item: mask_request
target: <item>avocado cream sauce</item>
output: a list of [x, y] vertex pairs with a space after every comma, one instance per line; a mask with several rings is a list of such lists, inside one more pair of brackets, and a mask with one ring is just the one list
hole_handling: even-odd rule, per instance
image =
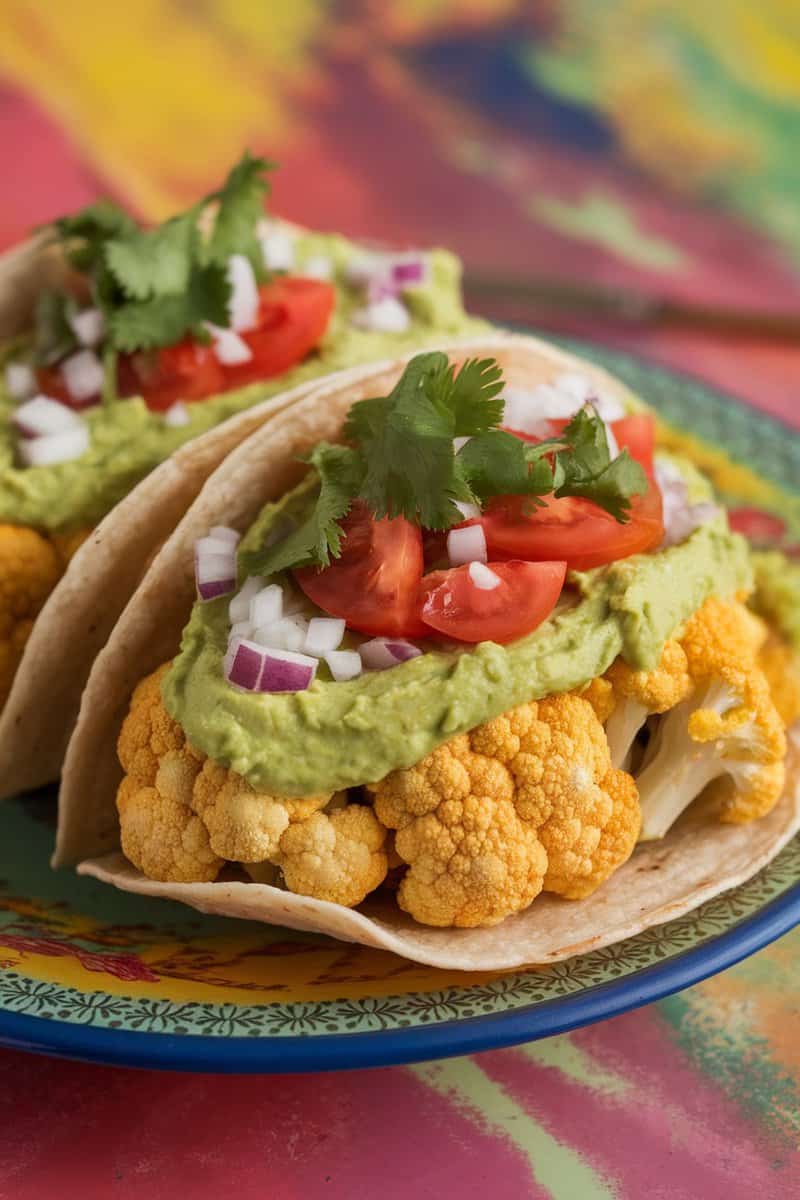
[[[195, 604], [178, 655], [163, 684], [166, 706], [196, 748], [246, 777], [256, 789], [288, 796], [315, 793], [381, 780], [392, 769], [411, 766], [441, 742], [523, 702], [576, 688], [603, 673], [620, 653], [634, 667], [647, 670], [657, 664], [664, 641], [712, 594], [728, 596], [752, 583], [748, 545], [719, 517], [696, 530], [684, 543], [656, 553], [636, 556], [573, 577], [568, 602], [532, 634], [506, 646], [489, 642], [454, 650], [423, 639], [425, 654], [389, 670], [366, 672], [350, 682], [332, 682], [322, 663], [316, 680], [305, 693], [258, 695], [237, 691], [223, 678], [222, 665], [229, 628], [227, 599]], [[272, 528], [282, 528], [289, 514], [296, 519], [309, 489], [303, 482], [298, 490], [265, 509], [241, 543], [244, 550], [263, 543]]]

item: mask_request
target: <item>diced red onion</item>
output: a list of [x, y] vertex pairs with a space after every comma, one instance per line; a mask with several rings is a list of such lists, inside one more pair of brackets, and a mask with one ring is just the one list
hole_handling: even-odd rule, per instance
[[715, 503], [704, 501], [692, 504], [688, 499], [688, 487], [685, 480], [676, 466], [667, 459], [658, 458], [655, 467], [655, 476], [662, 498], [662, 511], [665, 533], [659, 548], [663, 549], [681, 543], [700, 526], [717, 517], [721, 510]]
[[468, 573], [473, 584], [480, 590], [493, 590], [500, 585], [501, 581], [500, 577], [482, 562], [476, 561], [472, 561], [468, 568]]
[[251, 361], [253, 356], [251, 349], [239, 334], [233, 330], [206, 323], [206, 327], [211, 335], [213, 340], [214, 355], [221, 364], [229, 366], [242, 364]]
[[363, 665], [359, 652], [354, 650], [333, 650], [325, 654], [324, 658], [334, 680], [338, 682], [343, 682], [357, 677], [362, 673]]
[[258, 321], [260, 302], [258, 287], [252, 265], [246, 255], [234, 254], [228, 261], [228, 277], [231, 287], [231, 296], [229, 304], [230, 324], [235, 333], [252, 329]]
[[334, 267], [333, 260], [329, 257], [322, 254], [309, 256], [301, 265], [298, 269], [299, 273], [302, 277], [323, 280], [330, 280], [334, 274]]
[[68, 357], [61, 365], [61, 374], [67, 389], [73, 399], [81, 403], [99, 395], [102, 389], [104, 376], [102, 364], [96, 354], [91, 349], [84, 349]]
[[318, 659], [303, 654], [270, 649], [263, 652], [263, 669], [259, 685], [259, 691], [273, 693], [302, 691], [307, 689], [315, 678], [318, 666]]
[[381, 670], [393, 667], [412, 658], [419, 656], [422, 652], [413, 644], [402, 639], [376, 638], [362, 644], [358, 649], [359, 654], [366, 669]]
[[17, 429], [26, 437], [38, 437], [56, 434], [83, 427], [84, 423], [78, 415], [65, 405], [45, 395], [39, 395], [17, 406], [12, 415], [12, 419]]
[[399, 256], [394, 259], [391, 266], [391, 273], [393, 281], [401, 289], [423, 285], [426, 281], [428, 272], [427, 260], [423, 255], [412, 254], [405, 256]]
[[69, 317], [69, 323], [79, 343], [86, 347], [96, 346], [101, 340], [105, 331], [105, 323], [102, 311], [97, 308], [87, 308]]
[[195, 576], [198, 595], [202, 601], [208, 601], [233, 592], [236, 586], [236, 557], [235, 548], [211, 538], [203, 538], [195, 542]]
[[265, 580], [259, 576], [254, 576], [247, 579], [238, 593], [231, 601], [229, 605], [229, 620], [231, 624], [249, 619], [250, 603], [253, 596], [264, 587]]
[[258, 236], [265, 265], [270, 271], [291, 271], [294, 265], [294, 240], [287, 230], [277, 227], [271, 227], [267, 224], [258, 230]]
[[177, 401], [170, 406], [164, 413], [163, 420], [165, 425], [172, 428], [182, 427], [188, 424], [190, 420], [190, 415], [187, 407], [182, 401]]
[[17, 400], [22, 400], [34, 394], [37, 384], [36, 377], [32, 367], [27, 362], [12, 362], [6, 363], [5, 372], [5, 388], [11, 398]]
[[478, 519], [481, 515], [481, 510], [479, 506], [471, 502], [459, 501], [454, 501], [455, 506], [461, 514], [464, 520]]
[[283, 617], [278, 620], [269, 624], [256, 628], [254, 635], [254, 641], [267, 648], [297, 652], [302, 651], [306, 639], [308, 624], [305, 620], [299, 617]]
[[273, 584], [262, 589], [253, 596], [250, 602], [249, 619], [255, 628], [270, 625], [280, 620], [283, 614], [283, 590], [279, 585]]
[[264, 652], [263, 648], [245, 639], [234, 641], [225, 659], [223, 666], [225, 677], [230, 683], [240, 689], [253, 692], [258, 691], [264, 667]]
[[89, 449], [90, 437], [88, 426], [82, 423], [74, 428], [67, 429], [61, 432], [22, 440], [18, 447], [19, 456], [24, 465], [29, 467], [53, 465], [78, 459]]
[[337, 618], [320, 618], [314, 617], [309, 622], [303, 649], [305, 653], [318, 657], [322, 657], [326, 654], [336, 650], [340, 645], [345, 633], [345, 620]]
[[352, 324], [365, 331], [384, 333], [399, 333], [404, 332], [410, 327], [411, 319], [408, 310], [399, 298], [388, 295], [381, 299], [354, 313], [351, 319]]
[[209, 536], [213, 538], [217, 541], [223, 541], [234, 546], [238, 545], [241, 538], [241, 534], [233, 528], [224, 526], [212, 526], [209, 531]]
[[487, 562], [487, 549], [484, 531], [481, 525], [472, 525], [461, 528], [450, 529], [447, 536], [447, 550], [449, 560], [452, 566], [458, 566], [472, 562]]

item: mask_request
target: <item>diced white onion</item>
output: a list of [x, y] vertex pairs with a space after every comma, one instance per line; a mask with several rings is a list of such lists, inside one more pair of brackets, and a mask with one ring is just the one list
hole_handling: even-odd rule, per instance
[[255, 630], [250, 620], [245, 620], [234, 623], [231, 627], [229, 634], [229, 645], [237, 640], [247, 639], [251, 639]]
[[35, 374], [32, 367], [28, 363], [11, 361], [5, 365], [5, 388], [12, 399], [22, 400], [36, 392], [37, 383]]
[[17, 406], [12, 415], [12, 420], [19, 431], [26, 437], [36, 437], [55, 434], [82, 427], [85, 423], [74, 411], [58, 401], [44, 395], [39, 395]]
[[501, 581], [498, 575], [483, 563], [478, 561], [474, 561], [469, 564], [468, 573], [471, 580], [475, 586], [481, 590], [492, 590], [499, 586]]
[[291, 271], [294, 265], [294, 239], [286, 230], [279, 227], [271, 227], [267, 225], [259, 230], [258, 236], [265, 265], [271, 271]]
[[455, 506], [461, 514], [464, 520], [478, 519], [481, 515], [481, 510], [479, 506], [470, 502], [458, 501], [454, 501]]
[[187, 407], [182, 401], [177, 401], [170, 406], [164, 413], [163, 420], [166, 426], [175, 428], [184, 426], [188, 424], [190, 420], [190, 415]]
[[345, 268], [345, 277], [348, 283], [355, 287], [366, 287], [370, 281], [378, 274], [384, 273], [379, 254], [365, 254], [352, 258]]
[[207, 323], [206, 327], [211, 335], [213, 340], [214, 355], [221, 364], [229, 366], [237, 365], [251, 361], [253, 355], [251, 349], [240, 335], [233, 330]]
[[61, 365], [61, 373], [66, 387], [73, 399], [77, 401], [86, 401], [100, 394], [104, 376], [102, 364], [96, 354], [91, 349], [84, 349], [68, 357]]
[[456, 454], [458, 454], [463, 447], [472, 439], [468, 436], [461, 436], [453, 439], [453, 447]]
[[325, 654], [324, 658], [334, 680], [338, 682], [343, 682], [359, 676], [362, 672], [363, 666], [360, 654], [354, 650], [333, 650]]
[[88, 450], [90, 443], [89, 429], [84, 423], [61, 432], [23, 440], [19, 445], [19, 454], [23, 464], [30, 467], [39, 466], [47, 466], [80, 458]]
[[603, 421], [605, 430], [609, 454], [612, 460], [617, 458], [620, 453], [620, 448], [613, 430], [610, 423]]
[[280, 620], [283, 614], [283, 590], [278, 584], [272, 584], [262, 589], [253, 596], [250, 602], [249, 619], [255, 628], [269, 625]]
[[69, 317], [69, 323], [79, 343], [86, 347], [96, 346], [101, 340], [105, 331], [105, 323], [102, 311], [97, 308], [87, 308]]
[[233, 331], [240, 332], [252, 329], [257, 323], [260, 304], [258, 287], [252, 265], [246, 255], [234, 254], [228, 261], [228, 279], [232, 288], [229, 306], [230, 324]]
[[577, 372], [570, 371], [559, 374], [553, 381], [553, 386], [560, 392], [573, 399], [575, 408], [579, 408], [596, 395], [596, 389], [592, 381], [587, 375]]
[[659, 548], [663, 549], [683, 542], [700, 526], [717, 517], [721, 510], [717, 505], [705, 500], [694, 504], [689, 502], [687, 484], [677, 467], [667, 459], [658, 457], [655, 466], [655, 476], [662, 498], [662, 513], [664, 525], [664, 536]]
[[392, 296], [386, 296], [381, 299], [354, 313], [351, 320], [354, 325], [362, 330], [383, 333], [400, 333], [405, 331], [409, 328], [411, 320], [408, 310], [400, 300]]
[[241, 538], [241, 534], [233, 528], [224, 526], [212, 526], [208, 535], [218, 541], [223, 541], [235, 546], [238, 545]]
[[466, 563], [487, 561], [487, 549], [484, 531], [481, 525], [474, 525], [461, 528], [450, 529], [447, 536], [447, 550], [449, 560], [452, 566], [459, 566]]
[[336, 650], [340, 645], [345, 633], [345, 620], [337, 618], [318, 618], [314, 617], [309, 622], [303, 649], [305, 653], [319, 657]]
[[270, 648], [298, 652], [302, 650], [306, 639], [308, 624], [305, 620], [299, 617], [283, 617], [278, 620], [267, 625], [256, 628], [253, 638], [258, 644]]
[[328, 280], [332, 278], [334, 273], [334, 266], [331, 258], [324, 255], [311, 255], [303, 262], [299, 268], [299, 272], [303, 277], [321, 280]]
[[231, 601], [229, 605], [229, 620], [231, 624], [249, 619], [250, 602], [253, 596], [264, 587], [264, 579], [259, 576], [254, 576], [247, 579], [238, 593]]

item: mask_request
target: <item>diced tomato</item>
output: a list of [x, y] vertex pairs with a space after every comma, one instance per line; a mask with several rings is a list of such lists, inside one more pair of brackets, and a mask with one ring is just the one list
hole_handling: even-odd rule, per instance
[[501, 581], [494, 589], [481, 589], [471, 579], [469, 564], [426, 575], [422, 581], [422, 620], [432, 629], [451, 639], [472, 643], [492, 641], [502, 644], [516, 640], [537, 628], [553, 610], [563, 587], [567, 565], [564, 561], [540, 562], [511, 561], [488, 563], [489, 567]]
[[787, 527], [785, 520], [775, 515], [754, 507], [737, 507], [728, 510], [728, 518], [731, 529], [741, 533], [758, 546], [781, 544], [787, 535]]
[[663, 539], [662, 503], [659, 489], [651, 483], [646, 493], [632, 499], [630, 520], [623, 525], [591, 501], [573, 497], [546, 498], [544, 507], [529, 510], [531, 501], [525, 496], [499, 497], [490, 501], [483, 514], [482, 521], [490, 557], [541, 561], [566, 560], [569, 569], [584, 570], [652, 549]]
[[423, 567], [422, 536], [419, 528], [404, 518], [375, 520], [362, 502], [356, 502], [342, 523], [345, 533], [341, 555], [324, 569], [304, 568], [295, 571], [295, 577], [302, 591], [327, 614], [345, 619], [348, 627], [366, 634], [405, 637], [425, 636], [431, 632], [419, 617], [419, 590]]
[[226, 384], [224, 369], [219, 363], [211, 345], [200, 344], [191, 338], [185, 338], [173, 346], [161, 349], [151, 355], [138, 355], [129, 361], [138, 379], [141, 392], [149, 408], [155, 411], [165, 411], [178, 401], [190, 402], [200, 400], [225, 390]]
[[257, 328], [241, 335], [254, 355], [249, 362], [225, 368], [226, 387], [237, 387], [249, 382], [279, 375], [302, 360], [316, 347], [326, 331], [335, 304], [335, 288], [327, 282], [299, 277], [281, 277], [260, 289], [260, 314]]
[[649, 476], [653, 476], [656, 428], [654, 416], [649, 413], [632, 413], [611, 423], [611, 428], [621, 450], [627, 449], [632, 458], [639, 462]]

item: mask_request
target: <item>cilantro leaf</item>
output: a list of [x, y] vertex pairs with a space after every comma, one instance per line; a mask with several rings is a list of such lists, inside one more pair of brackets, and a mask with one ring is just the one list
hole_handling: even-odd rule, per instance
[[137, 300], [143, 300], [151, 296], [175, 295], [183, 291], [188, 285], [193, 263], [194, 244], [198, 238], [197, 226], [198, 212], [193, 210], [165, 222], [154, 229], [144, 231], [136, 230], [121, 238], [114, 238], [105, 245], [105, 256], [108, 267], [118, 283], [129, 296]]
[[234, 167], [220, 190], [208, 199], [219, 204], [208, 237], [201, 245], [201, 256], [204, 262], [225, 266], [229, 258], [236, 253], [246, 254], [259, 280], [265, 276], [265, 265], [257, 235], [257, 223], [263, 215], [265, 201], [269, 188], [266, 173], [276, 165], [261, 157], [252, 157], [247, 150], [240, 161]]
[[174, 344], [190, 332], [204, 338], [203, 321], [226, 325], [230, 287], [225, 271], [215, 266], [193, 271], [184, 292], [176, 294], [151, 296], [147, 299], [128, 303], [111, 312], [109, 319], [109, 330], [114, 346], [122, 351], [146, 350]]
[[472, 438], [457, 452], [457, 466], [476, 499], [482, 501], [499, 494], [510, 495], [541, 495], [553, 489], [553, 471], [545, 456], [536, 453], [538, 447], [526, 444], [514, 435], [499, 429], [493, 429]]
[[446, 529], [459, 519], [453, 501], [473, 499], [464, 475], [457, 467], [453, 439], [457, 436], [467, 436], [485, 431], [498, 422], [502, 405], [495, 399], [503, 388], [498, 365], [492, 360], [466, 362], [457, 374], [443, 353], [431, 352], [412, 358], [389, 397], [362, 401], [352, 405], [345, 429], [346, 436], [357, 442], [366, 464], [366, 474], [359, 494], [377, 518], [402, 515], [430, 529]]
[[646, 492], [648, 484], [644, 469], [624, 449], [613, 461], [610, 455], [605, 426], [593, 409], [588, 406], [580, 410], [565, 429], [562, 437], [565, 447], [556, 453], [556, 463], [564, 478], [556, 481], [555, 496], [579, 496], [593, 501], [622, 524], [629, 519], [632, 495]]
[[315, 468], [320, 480], [319, 494], [313, 507], [306, 520], [281, 541], [274, 545], [243, 555], [243, 565], [249, 573], [269, 576], [290, 568], [313, 564], [324, 566], [329, 564], [331, 556], [339, 557], [343, 533], [339, 522], [348, 512], [360, 485], [364, 467], [357, 452], [350, 447], [323, 443], [318, 444], [306, 460]]
[[137, 231], [136, 222], [122, 208], [110, 201], [103, 199], [87, 206], [75, 213], [56, 219], [54, 226], [65, 248], [68, 260], [77, 270], [88, 272], [102, 264], [104, 245], [110, 238], [129, 235]]
[[77, 348], [77, 340], [68, 319], [75, 302], [63, 293], [48, 289], [42, 292], [37, 300], [35, 316], [34, 357], [38, 365], [47, 366], [58, 361]]

